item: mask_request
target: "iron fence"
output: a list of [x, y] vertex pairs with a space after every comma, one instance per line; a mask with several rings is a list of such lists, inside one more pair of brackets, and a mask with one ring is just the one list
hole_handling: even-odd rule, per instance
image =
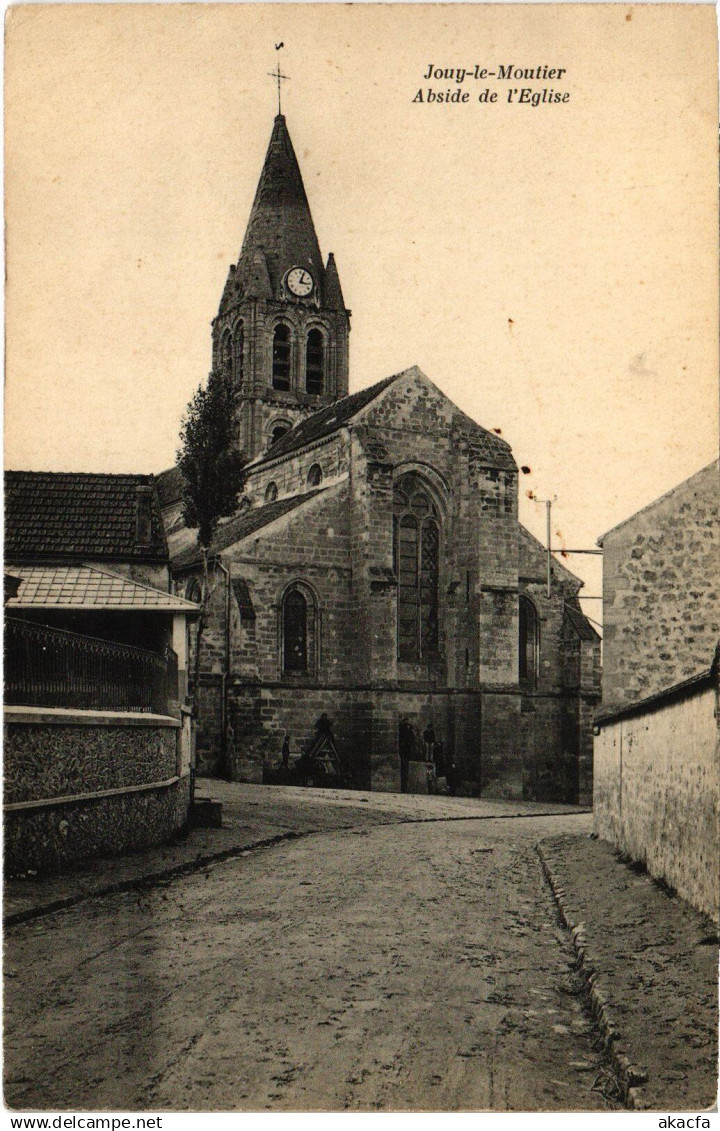
[[177, 698], [177, 655], [168, 647], [163, 655], [129, 645], [87, 636], [10, 617], [5, 617], [5, 703], [15, 705], [166, 714], [171, 700]]

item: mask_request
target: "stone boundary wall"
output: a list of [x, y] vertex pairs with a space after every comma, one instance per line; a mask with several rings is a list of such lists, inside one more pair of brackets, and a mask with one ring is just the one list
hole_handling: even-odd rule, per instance
[[596, 833], [632, 858], [644, 863], [651, 875], [668, 883], [688, 902], [717, 920], [720, 914], [720, 745], [718, 725], [718, 693], [716, 679], [707, 676], [671, 690], [653, 700], [612, 716], [600, 716], [594, 750], [594, 826]]
[[4, 723], [4, 849], [6, 874], [15, 875], [30, 870], [55, 871], [90, 856], [113, 855], [160, 845], [185, 824], [190, 800], [190, 773], [181, 749], [182, 724], [178, 718], [154, 715], [6, 708]]
[[603, 701], [609, 708], [637, 702], [682, 680], [687, 674], [701, 671], [720, 638], [720, 587], [717, 582], [720, 553], [720, 482], [717, 463], [713, 463], [603, 536]]

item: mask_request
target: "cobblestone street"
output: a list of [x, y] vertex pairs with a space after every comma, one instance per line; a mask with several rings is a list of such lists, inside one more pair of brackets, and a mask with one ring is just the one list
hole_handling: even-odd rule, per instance
[[256, 851], [144, 889], [100, 898], [9, 929], [6, 952], [6, 1103], [17, 1108], [245, 1110], [600, 1110], [620, 1106], [585, 1004], [568, 933], [561, 925], [534, 846], [539, 837], [590, 830], [590, 817], [577, 815], [383, 824], [332, 830]]

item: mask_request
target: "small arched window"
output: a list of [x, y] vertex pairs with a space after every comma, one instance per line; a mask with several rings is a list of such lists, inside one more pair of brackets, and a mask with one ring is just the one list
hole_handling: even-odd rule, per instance
[[324, 390], [324, 340], [322, 332], [316, 328], [309, 331], [306, 342], [306, 392], [312, 394], [322, 394]]
[[398, 658], [404, 662], [414, 662], [430, 658], [439, 650], [439, 584], [440, 530], [438, 510], [423, 482], [418, 476], [409, 473], [395, 487], [393, 502], [393, 562], [398, 584], [397, 603]]
[[316, 608], [312, 593], [303, 584], [295, 584], [284, 595], [281, 611], [281, 626], [282, 672], [293, 674], [312, 674], [315, 669], [316, 643]]
[[289, 431], [289, 426], [284, 424], [278, 424], [272, 428], [268, 447], [272, 447], [277, 441]]
[[202, 585], [200, 579], [195, 578], [190, 580], [187, 585], [186, 592], [186, 599], [198, 604], [202, 603]]
[[273, 336], [272, 371], [272, 380], [273, 388], [286, 391], [290, 389], [291, 359], [291, 340], [289, 327], [283, 324], [277, 324]]
[[236, 324], [234, 330], [234, 373], [236, 384], [241, 386], [244, 376], [244, 323], [240, 319]]
[[538, 615], [534, 605], [526, 596], [520, 596], [519, 601], [519, 684], [526, 689], [533, 689], [537, 687], [539, 667], [539, 650], [540, 640]]
[[226, 329], [223, 333], [221, 340], [220, 357], [221, 367], [224, 374], [232, 374], [233, 358], [232, 336], [230, 330]]
[[275, 482], [270, 482], [267, 486], [264, 497], [265, 502], [268, 503], [274, 502], [277, 498], [278, 492], [277, 486]]
[[308, 471], [306, 481], [308, 487], [316, 487], [320, 485], [323, 478], [323, 474], [321, 466], [318, 464], [313, 464]]

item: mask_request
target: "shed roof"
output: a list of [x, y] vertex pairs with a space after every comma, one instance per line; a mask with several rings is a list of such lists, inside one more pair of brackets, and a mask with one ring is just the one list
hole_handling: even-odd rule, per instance
[[17, 594], [6, 602], [6, 609], [81, 609], [170, 611], [197, 614], [199, 610], [197, 605], [175, 595], [135, 581], [107, 570], [88, 565], [15, 566], [12, 573], [21, 580]]

